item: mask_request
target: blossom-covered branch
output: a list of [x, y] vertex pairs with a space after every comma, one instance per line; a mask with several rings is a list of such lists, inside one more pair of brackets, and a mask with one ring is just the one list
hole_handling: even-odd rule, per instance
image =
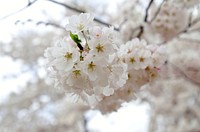
[[118, 33], [114, 32], [114, 28], [101, 28], [98, 26], [94, 26], [94, 17], [86, 13], [82, 13], [78, 16], [74, 15], [69, 18], [69, 24], [66, 25], [66, 30], [70, 32], [70, 36], [60, 41], [52, 47], [47, 48], [44, 55], [47, 59], [50, 70], [51, 76], [55, 81], [56, 86], [65, 90], [66, 92], [77, 96], [92, 108], [96, 108], [100, 110], [104, 113], [110, 112], [119, 108], [122, 102], [130, 101], [134, 98], [134, 94], [139, 90], [141, 86], [152, 81], [159, 76], [159, 71], [165, 61], [165, 57], [163, 51], [163, 47], [153, 46], [148, 46], [145, 40], [140, 40], [136, 38], [123, 44]]

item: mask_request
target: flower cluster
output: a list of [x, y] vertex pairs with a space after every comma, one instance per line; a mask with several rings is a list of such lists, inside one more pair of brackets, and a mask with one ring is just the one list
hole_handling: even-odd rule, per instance
[[107, 112], [115, 110], [125, 101], [131, 101], [134, 97], [134, 93], [143, 85], [151, 81], [158, 76], [158, 72], [165, 61], [162, 47], [150, 46], [144, 40], [134, 39], [124, 44], [120, 44], [116, 35], [113, 28], [95, 26], [93, 22], [93, 17], [89, 14], [85, 13], [78, 16], [73, 16], [69, 19], [69, 23], [66, 29], [70, 31], [70, 37], [65, 38], [57, 43], [55, 46], [47, 48], [44, 54], [48, 61], [48, 66], [51, 71], [51, 75], [55, 81], [55, 86], [64, 89], [66, 93], [75, 94], [93, 108], [98, 108], [103, 112]]
[[196, 83], [200, 83], [200, 68], [199, 70], [200, 65], [199, 58], [200, 58], [200, 54], [199, 49], [200, 51], [200, 46], [198, 42], [188, 41], [187, 39], [185, 40], [174, 40], [167, 46], [168, 52], [168, 57], [169, 63], [173, 64], [173, 66], [175, 66], [179, 70], [183, 72], [186, 76], [187, 77]]
[[152, 26], [155, 31], [159, 33], [164, 40], [168, 40], [170, 39], [177, 34], [182, 31], [187, 27], [189, 15], [187, 11], [186, 10], [181, 8], [182, 7], [178, 5], [173, 3], [167, 2], [165, 2], [162, 6], [160, 12], [159, 12], [157, 17], [156, 18], [154, 22], [153, 20]]

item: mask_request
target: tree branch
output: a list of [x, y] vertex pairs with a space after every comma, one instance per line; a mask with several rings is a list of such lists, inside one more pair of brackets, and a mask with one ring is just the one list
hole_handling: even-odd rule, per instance
[[179, 40], [186, 41], [192, 43], [190, 42], [195, 43], [196, 43], [200, 44], [200, 40], [188, 38], [179, 38]]
[[[66, 8], [74, 11], [78, 13], [87, 13], [85, 11], [81, 10], [78, 9], [70, 6], [66, 4], [53, 0], [46, 0], [48, 1], [62, 6]], [[94, 17], [94, 21], [95, 21], [103, 25], [108, 27], [112, 26], [112, 25], [99, 19], [95, 18]], [[118, 31], [121, 29], [114, 27], [114, 30]]]
[[[196, 31], [197, 31], [198, 27], [197, 29], [191, 29], [192, 27], [193, 26], [199, 22], [200, 22], [200, 19], [198, 19], [193, 22], [189, 21], [188, 26], [182, 31], [177, 35], [181, 35], [183, 33], [190, 33]], [[190, 19], [191, 19], [191, 18], [190, 17]]]
[[[141, 37], [144, 31], [144, 26], [143, 25], [139, 25], [139, 26], [133, 29], [133, 33], [139, 29], [139, 32], [137, 36], [138, 38], [142, 38]], [[148, 16], [149, 10], [154, 0], [150, 0], [150, 1], [146, 9], [145, 17], [144, 18], [144, 22], [147, 22], [148, 20]]]
[[140, 30], [137, 36], [138, 38], [142, 38], [141, 37], [144, 31], [144, 27], [142, 26], [140, 26]]
[[[70, 6], [66, 4], [53, 0], [45, 0], [51, 2], [52, 2], [52, 3], [60, 5], [66, 8], [76, 12], [79, 13], [85, 13], [85, 11], [80, 10], [76, 8]], [[17, 11], [5, 16], [1, 18], [0, 19], [1, 20], [5, 19], [20, 12], [34, 4], [36, 1], [39, 1], [37, 0], [35, 0], [31, 2], [32, 1], [28, 0], [28, 4], [23, 8]], [[112, 25], [99, 19], [95, 18], [94, 17], [94, 21], [98, 22], [98, 23], [108, 27], [112, 26]], [[41, 22], [46, 25], [54, 25], [51, 23]], [[114, 30], [118, 31], [121, 29], [114, 27]], [[60, 26], [56, 25], [56, 27], [62, 27]]]
[[146, 9], [146, 12], [144, 20], [146, 23], [148, 19], [148, 13], [151, 6], [154, 0], [150, 0], [150, 1]]
[[192, 22], [192, 15], [190, 14], [189, 18], [189, 22], [187, 27], [181, 32], [180, 33], [180, 34], [185, 33], [189, 33], [193, 32], [198, 31], [200, 30], [200, 27], [193, 29], [191, 29], [192, 27], [196, 25], [196, 24], [200, 22], [200, 18], [197, 19]]
[[170, 41], [174, 39], [175, 38], [181, 37], [179, 36], [185, 33], [189, 33], [197, 31], [197, 29], [194, 29], [190, 30], [192, 26], [193, 26], [199, 22], [200, 22], [200, 18], [199, 20], [191, 23], [192, 22], [189, 22], [187, 27], [183, 30], [180, 32], [175, 35], [177, 36], [172, 37], [170, 40], [166, 41], [163, 42], [158, 44], [159, 45]]
[[155, 20], [159, 13], [165, 1], [166, 0], [163, 0], [155, 14], [153, 18], [151, 19], [150, 23], [151, 23]]
[[29, 19], [23, 22], [19, 20], [16, 21], [15, 24], [21, 23], [19, 24], [25, 24], [29, 22], [31, 22], [35, 24], [35, 25], [39, 25], [52, 26], [66, 31], [65, 28], [55, 23], [48, 22], [40, 21], [35, 21], [31, 19]]
[[60, 5], [66, 8], [74, 11], [78, 13], [85, 13], [85, 11], [77, 9], [66, 4], [53, 0], [45, 0], [51, 2], [52, 2], [52, 3]]
[[19, 10], [10, 14], [5, 16], [1, 18], [0, 17], [0, 21], [14, 15], [24, 10], [34, 4], [37, 0], [32, 1], [32, 2], [29, 0], [28, 0], [28, 4], [26, 6]]

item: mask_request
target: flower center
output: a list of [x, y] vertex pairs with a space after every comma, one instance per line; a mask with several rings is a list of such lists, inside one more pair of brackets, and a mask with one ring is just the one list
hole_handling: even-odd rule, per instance
[[84, 25], [83, 24], [79, 24], [78, 27], [79, 30], [83, 30], [84, 29]]
[[93, 71], [95, 66], [96, 66], [93, 62], [92, 60], [88, 65], [88, 69], [92, 70]]
[[140, 57], [140, 62], [144, 62], [145, 58], [144, 57]]
[[80, 70], [74, 70], [73, 73], [75, 76], [76, 77], [77, 77], [81, 75], [80, 71], [81, 72]]
[[71, 59], [72, 57], [72, 53], [67, 52], [64, 56], [67, 60]]
[[135, 62], [135, 58], [133, 57], [132, 58], [131, 56], [130, 61], [132, 64]]
[[103, 46], [99, 44], [98, 45], [96, 48], [97, 52], [100, 53], [98, 52], [103, 52], [104, 50], [104, 46]]

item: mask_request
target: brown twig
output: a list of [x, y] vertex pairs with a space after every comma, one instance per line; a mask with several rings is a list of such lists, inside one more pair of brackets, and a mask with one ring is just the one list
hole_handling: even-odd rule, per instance
[[137, 36], [138, 38], [142, 38], [141, 37], [144, 31], [144, 27], [142, 26], [140, 26], [140, 30]]

